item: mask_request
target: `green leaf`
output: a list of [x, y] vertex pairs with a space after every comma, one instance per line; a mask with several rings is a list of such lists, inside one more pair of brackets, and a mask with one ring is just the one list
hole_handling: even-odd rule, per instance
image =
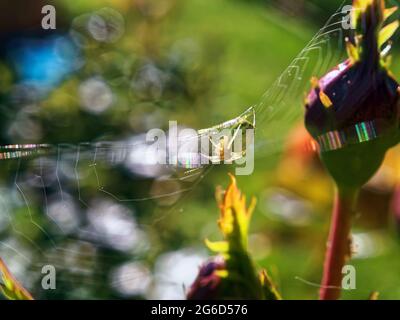
[[387, 25], [380, 31], [379, 36], [379, 43], [378, 41], [379, 47], [380, 47], [394, 35], [399, 26], [399, 21], [395, 21]]
[[362, 14], [366, 12], [367, 8], [373, 5], [374, 0], [354, 0], [353, 3], [352, 17], [353, 25], [356, 26]]
[[264, 299], [269, 300], [282, 300], [282, 298], [276, 287], [275, 283], [272, 281], [266, 270], [262, 270], [260, 274], [260, 280], [264, 294]]
[[208, 248], [209, 249], [214, 252], [217, 253], [223, 254], [228, 252], [229, 250], [229, 243], [226, 241], [214, 242], [207, 240], [206, 238], [205, 243]]
[[347, 53], [353, 64], [359, 60], [360, 56], [358, 47], [354, 45], [354, 44], [350, 42], [348, 38], [346, 40], [346, 47]]

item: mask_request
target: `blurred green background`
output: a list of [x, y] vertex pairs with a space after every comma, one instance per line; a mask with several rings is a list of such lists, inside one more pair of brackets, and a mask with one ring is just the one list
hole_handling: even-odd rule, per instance
[[[100, 0], [52, 1], [57, 10], [57, 30], [42, 30], [40, 26], [42, 1], [17, 0], [0, 4], [0, 119], [2, 144], [21, 143], [77, 144], [89, 141], [132, 139], [154, 127], [167, 128], [169, 119], [192, 128], [208, 127], [234, 117], [255, 104], [343, 2], [339, 0]], [[204, 238], [219, 239], [216, 221], [219, 213], [214, 198], [215, 186], [227, 186], [229, 167], [215, 167], [198, 182], [186, 182], [192, 190], [179, 198], [156, 199], [159, 194], [184, 189], [179, 183], [163, 183], [158, 174], [125, 165], [111, 168], [104, 164], [98, 164], [95, 173], [90, 166], [92, 158], [83, 160], [75, 167], [76, 150], [62, 161], [56, 155], [26, 160], [13, 159], [1, 161], [0, 255], [34, 296], [42, 299], [181, 298], [208, 254], [203, 243]], [[249, 197], [253, 195], [259, 199], [250, 234], [251, 251], [259, 266], [269, 270], [285, 299], [317, 299], [331, 204], [332, 184], [321, 167], [316, 156], [302, 147], [301, 119], [303, 96], [298, 96], [284, 112], [293, 115], [290, 122], [279, 116], [270, 118], [271, 126], [280, 130], [267, 135], [282, 141], [280, 152], [255, 149], [264, 155], [256, 161], [256, 170], [252, 176], [238, 177], [239, 188]], [[351, 262], [357, 269], [357, 290], [344, 291], [344, 299], [367, 299], [371, 291], [379, 291], [382, 299], [400, 299], [400, 250], [396, 210], [397, 154], [395, 150], [374, 180], [364, 189], [360, 202], [360, 212], [354, 229], [355, 255]], [[41, 267], [50, 263], [57, 268], [57, 290], [43, 290], [41, 286]], [[393, 72], [398, 75], [397, 52], [393, 51]], [[149, 199], [141, 202], [119, 201], [139, 197]], [[117, 197], [99, 191], [100, 184]], [[309, 90], [308, 79], [304, 79], [302, 92]], [[62, 176], [55, 179], [55, 169], [60, 169]], [[74, 170], [79, 170], [79, 190]]]

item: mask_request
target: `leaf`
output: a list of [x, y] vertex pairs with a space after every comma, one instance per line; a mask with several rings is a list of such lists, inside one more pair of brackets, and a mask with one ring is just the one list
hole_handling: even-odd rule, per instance
[[399, 26], [399, 21], [395, 21], [387, 25], [380, 31], [379, 36], [378, 44], [379, 46], [380, 47], [394, 35]]
[[352, 19], [352, 23], [354, 27], [358, 27], [363, 28], [364, 23], [361, 21], [366, 19], [372, 26], [373, 24], [374, 29], [380, 25], [384, 20], [385, 11], [385, 7], [384, 0], [354, 0], [353, 2]]
[[230, 175], [231, 182], [226, 191], [218, 187], [216, 193], [216, 198], [220, 211], [220, 217], [218, 221], [218, 225], [224, 237], [223, 241], [212, 242], [207, 239], [205, 241], [206, 246], [213, 252], [218, 254], [218, 257], [223, 259], [223, 263], [210, 263], [201, 269], [198, 277], [192, 286], [188, 297], [206, 297], [214, 299], [242, 299], [275, 300], [281, 299], [278, 292], [266, 273], [260, 276], [247, 248], [249, 225], [256, 202], [254, 197], [248, 207], [246, 203], [246, 198], [237, 187], [235, 176]]
[[374, 0], [355, 0], [353, 1], [352, 20], [354, 25], [356, 25], [358, 21], [362, 14], [363, 13], [366, 11], [367, 7], [371, 6]]
[[12, 300], [33, 300], [33, 298], [29, 292], [21, 285], [11, 273], [7, 267], [2, 259], [0, 257], [0, 273], [1, 279], [3, 283], [0, 283], [0, 291], [7, 299]]
[[213, 242], [206, 239], [205, 242], [206, 246], [212, 251], [216, 253], [224, 254], [228, 252], [229, 250], [229, 244], [227, 241]]
[[347, 37], [346, 40], [346, 47], [347, 53], [353, 64], [357, 62], [359, 60], [360, 56], [359, 50], [357, 46], [355, 46]]
[[322, 104], [323, 104], [325, 108], [329, 108], [332, 107], [333, 104], [331, 100], [327, 94], [326, 94], [321, 90], [320, 89], [319, 96], [320, 100]]
[[242, 195], [236, 184], [236, 180], [234, 176], [230, 174], [231, 183], [222, 197], [217, 197], [217, 201], [219, 201], [219, 206], [221, 214], [218, 223], [220, 229], [226, 240], [229, 240], [231, 246], [240, 246], [245, 249], [247, 246], [247, 236], [250, 219], [256, 203], [255, 198], [253, 198], [248, 208], [246, 205], [246, 197]]
[[316, 89], [319, 88], [319, 79], [317, 77], [313, 76], [310, 80], [312, 88], [312, 89]]
[[262, 270], [260, 274], [260, 281], [264, 292], [265, 298], [265, 299], [270, 300], [282, 300], [282, 298], [276, 287], [276, 286], [269, 276], [266, 270]]
[[384, 15], [383, 13], [384, 20], [386, 20], [396, 12], [398, 8], [396, 5], [395, 7], [389, 8], [384, 9]]
[[371, 293], [368, 300], [379, 300], [379, 292], [375, 291]]
[[[382, 60], [382, 66], [387, 69], [387, 70], [390, 74], [391, 71], [389, 69], [392, 64], [392, 55], [387, 55], [389, 56], [384, 57], [380, 60]], [[395, 78], [392, 74], [391, 76], [394, 78]]]
[[358, 9], [362, 11], [364, 11], [368, 8], [367, 7], [372, 5], [375, 0], [354, 0], [353, 3], [353, 5], [354, 9]]
[[213, 273], [215, 273], [215, 275], [222, 279], [227, 278], [229, 278], [227, 277], [231, 275], [230, 274], [228, 270], [217, 270]]

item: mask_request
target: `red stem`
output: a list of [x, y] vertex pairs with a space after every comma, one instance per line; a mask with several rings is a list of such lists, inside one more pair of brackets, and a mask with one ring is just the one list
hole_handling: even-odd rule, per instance
[[351, 240], [350, 236], [352, 220], [354, 209], [354, 205], [357, 194], [357, 192], [345, 192], [339, 188], [335, 196], [335, 203], [333, 209], [329, 236], [324, 266], [323, 275], [320, 292], [320, 300], [336, 300], [340, 298], [342, 283], [342, 269], [346, 262], [351, 257]]

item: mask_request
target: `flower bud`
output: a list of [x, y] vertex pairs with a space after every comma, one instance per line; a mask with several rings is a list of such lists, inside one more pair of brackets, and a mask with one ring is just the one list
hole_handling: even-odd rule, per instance
[[205, 263], [200, 269], [199, 273], [196, 279], [192, 285], [187, 295], [187, 300], [214, 300], [220, 298], [218, 297], [221, 283], [221, 278], [218, 274], [218, 271], [225, 270], [225, 263], [222, 258], [218, 257]]
[[357, 26], [354, 40], [347, 39], [347, 46], [349, 59], [340, 64], [320, 79], [312, 78], [313, 87], [306, 100], [305, 125], [310, 134], [316, 139], [320, 146], [321, 158], [331, 175], [339, 186], [352, 189], [360, 187], [367, 182], [380, 166], [387, 150], [399, 142], [398, 128], [399, 124], [399, 85], [388, 70], [387, 65], [381, 57], [380, 47], [394, 32], [398, 25], [397, 21], [382, 29], [386, 11], [381, 0], [354, 0], [354, 8], [353, 23]]

